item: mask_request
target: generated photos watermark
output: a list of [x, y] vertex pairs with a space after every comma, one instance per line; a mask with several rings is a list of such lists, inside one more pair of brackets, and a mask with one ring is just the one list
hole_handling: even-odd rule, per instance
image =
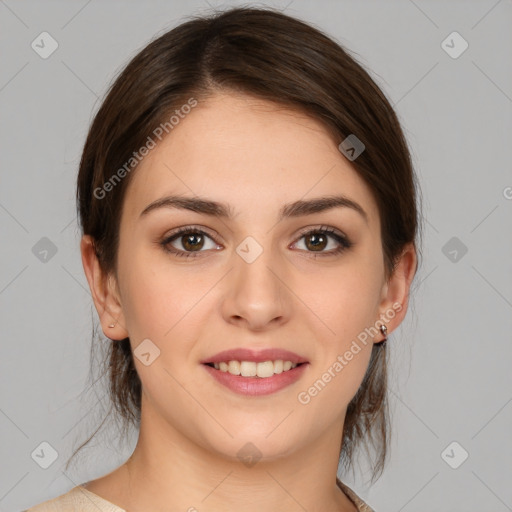
[[148, 136], [145, 144], [139, 148], [139, 150], [133, 152], [131, 157], [100, 187], [95, 188], [93, 192], [94, 196], [100, 200], [106, 197], [107, 193], [113, 190], [115, 186], [141, 162], [157, 144], [155, 138], [161, 141], [164, 136], [168, 134], [179, 124], [180, 120], [184, 119], [198, 103], [195, 98], [189, 98], [189, 100], [178, 109], [175, 109], [174, 114], [166, 121], [153, 130], [152, 135]]
[[401, 303], [395, 302], [392, 307], [382, 314], [380, 319], [375, 322], [373, 326], [367, 327], [357, 335], [357, 339], [353, 340], [349, 349], [345, 351], [343, 355], [338, 355], [335, 361], [327, 369], [320, 378], [315, 381], [307, 390], [299, 392], [297, 396], [298, 402], [304, 405], [309, 403], [313, 397], [317, 396], [319, 392], [323, 390], [330, 381], [339, 374], [362, 349], [360, 343], [365, 347], [368, 343], [370, 335], [372, 338], [380, 332], [380, 327], [384, 325], [395, 317], [396, 313], [401, 311], [403, 307]]

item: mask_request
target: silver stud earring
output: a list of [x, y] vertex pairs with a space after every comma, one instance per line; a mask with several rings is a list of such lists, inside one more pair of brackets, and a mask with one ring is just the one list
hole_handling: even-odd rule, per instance
[[374, 344], [378, 346], [385, 347], [386, 346], [387, 338], [387, 328], [385, 325], [381, 325], [380, 328], [380, 330], [384, 337], [384, 339], [379, 342], [378, 342]]

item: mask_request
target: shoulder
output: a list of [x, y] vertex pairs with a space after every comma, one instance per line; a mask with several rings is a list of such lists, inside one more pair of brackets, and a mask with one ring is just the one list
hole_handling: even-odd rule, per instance
[[81, 486], [77, 486], [64, 494], [36, 505], [23, 512], [112, 512], [125, 512], [119, 508], [87, 490]]
[[62, 495], [52, 499], [45, 501], [34, 506], [23, 512], [62, 512], [67, 509], [72, 510], [71, 506], [76, 505], [76, 493], [75, 488]]
[[338, 479], [337, 480], [337, 484], [341, 489], [354, 504], [357, 508], [358, 512], [376, 512], [372, 508], [361, 499], [353, 490]]

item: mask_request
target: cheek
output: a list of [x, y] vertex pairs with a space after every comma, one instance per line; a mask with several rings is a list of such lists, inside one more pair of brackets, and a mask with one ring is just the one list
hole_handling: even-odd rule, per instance
[[311, 405], [318, 415], [328, 414], [334, 418], [342, 409], [343, 404], [348, 404], [360, 386], [368, 366], [373, 346], [372, 337], [376, 332], [370, 329], [378, 318], [378, 306], [380, 298], [380, 288], [376, 283], [380, 283], [379, 266], [373, 263], [373, 271], [366, 260], [360, 258], [359, 263], [323, 273], [321, 278], [317, 280], [318, 286], [306, 293], [306, 280], [302, 285], [308, 306], [312, 312], [310, 320], [320, 326], [322, 334], [317, 337], [317, 343], [322, 346], [322, 350], [317, 351], [311, 374], [302, 395], [297, 398], [301, 405]]
[[381, 278], [376, 273], [368, 270], [368, 266], [348, 266], [318, 275], [317, 286], [311, 288], [311, 282], [304, 282], [302, 296], [307, 297], [306, 303], [314, 316], [321, 319], [323, 325], [322, 329], [325, 334], [321, 337], [330, 345], [334, 345], [338, 349], [342, 349], [367, 328], [373, 325], [378, 318], [378, 308], [381, 290], [378, 284]]
[[201, 273], [191, 267], [170, 264], [164, 256], [158, 255], [155, 251], [133, 250], [129, 258], [119, 264], [120, 280], [123, 284], [122, 295], [126, 326], [134, 345], [146, 338], [152, 339], [162, 349], [181, 331], [186, 327], [193, 330], [195, 313], [201, 309], [199, 303], [215, 282], [212, 276], [208, 277], [208, 273]]
[[316, 341], [321, 349], [316, 351], [315, 358], [312, 362], [310, 375], [297, 397], [297, 402], [310, 414], [317, 418], [322, 418], [325, 423], [337, 421], [358, 390], [367, 370], [373, 346], [371, 335], [364, 331], [375, 323], [375, 313], [376, 291], [370, 279], [348, 273], [340, 278], [335, 287], [332, 279], [328, 291], [316, 294], [317, 314], [322, 320], [322, 335], [317, 337]]

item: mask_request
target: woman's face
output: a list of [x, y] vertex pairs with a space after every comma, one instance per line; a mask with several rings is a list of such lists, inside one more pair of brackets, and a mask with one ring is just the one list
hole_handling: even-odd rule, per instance
[[[130, 336], [136, 368], [143, 385], [143, 424], [150, 415], [160, 432], [173, 431], [214, 453], [234, 458], [249, 441], [266, 457], [284, 455], [313, 444], [326, 434], [340, 438], [346, 407], [362, 382], [374, 342], [382, 340], [381, 332], [362, 343], [360, 335], [390, 309], [393, 299], [385, 282], [378, 210], [371, 193], [318, 121], [249, 96], [220, 94], [192, 109], [146, 157], [136, 170], [125, 197], [121, 221], [117, 279], [121, 314], [115, 335]], [[295, 353], [305, 364], [270, 378], [233, 376], [207, 365], [220, 351], [246, 349], [253, 352], [238, 357], [251, 363], [260, 350], [279, 349]], [[231, 216], [216, 216], [211, 205], [203, 212], [168, 205], [147, 207], [169, 196], [213, 202], [223, 205]], [[352, 207], [311, 208], [306, 205], [321, 198], [341, 195], [358, 205], [364, 213]], [[190, 233], [172, 237], [178, 229], [190, 227]], [[243, 364], [244, 373], [259, 368], [254, 364]], [[277, 353], [264, 359], [289, 359]], [[389, 332], [397, 322], [398, 316], [387, 324]], [[273, 371], [268, 362], [259, 371]], [[343, 357], [352, 348], [353, 358]], [[227, 377], [225, 386], [217, 377]], [[112, 328], [104, 331], [112, 338]], [[230, 368], [237, 373], [236, 362]]]

